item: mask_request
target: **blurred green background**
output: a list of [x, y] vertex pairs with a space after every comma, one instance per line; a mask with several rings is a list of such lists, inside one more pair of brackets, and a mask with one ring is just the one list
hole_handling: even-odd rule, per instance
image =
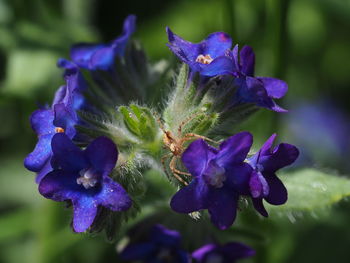
[[[350, 174], [348, 161], [349, 141], [346, 132], [349, 126], [350, 64], [350, 0], [155, 0], [151, 1], [75, 0], [0, 0], [0, 238], [0, 263], [93, 262], [118, 262], [115, 244], [106, 242], [104, 235], [93, 236], [73, 234], [69, 227], [70, 211], [59, 204], [43, 199], [37, 192], [34, 176], [23, 168], [23, 159], [34, 147], [36, 140], [29, 123], [29, 116], [37, 107], [51, 101], [55, 90], [63, 84], [62, 73], [55, 65], [58, 58], [69, 57], [69, 48], [75, 42], [110, 41], [121, 32], [122, 22], [127, 14], [134, 13], [138, 16], [136, 39], [140, 40], [152, 61], [174, 58], [166, 46], [165, 26], [169, 26], [176, 33], [193, 42], [199, 41], [213, 31], [225, 31], [231, 34], [235, 42], [241, 45], [248, 44], [255, 49], [257, 57], [256, 71], [257, 75], [282, 78], [289, 83], [289, 92], [280, 104], [289, 109], [291, 114], [281, 115], [265, 110], [260, 111], [240, 128], [250, 130], [255, 136], [257, 145], [261, 143], [273, 132], [280, 132], [279, 140], [297, 144], [309, 156], [301, 156], [300, 165], [316, 166], [322, 169], [335, 170], [342, 175]], [[248, 212], [241, 215], [251, 227], [247, 233], [228, 231], [223, 239], [242, 239], [258, 250], [258, 254], [251, 262], [279, 263], [312, 262], [350, 262], [350, 205], [345, 201], [332, 208], [295, 218], [273, 217], [268, 220], [262, 220]], [[318, 112], [317, 116], [310, 115], [310, 121], [301, 122], [310, 104]], [[329, 113], [331, 117], [340, 115], [338, 126], [327, 120], [321, 119]], [[156, 182], [163, 188], [165, 181]], [[316, 143], [312, 143], [312, 137], [318, 138]], [[191, 233], [183, 233], [184, 239]], [[342, 130], [343, 134], [333, 132]], [[298, 111], [304, 107], [306, 111]], [[327, 144], [333, 147], [331, 151]]]

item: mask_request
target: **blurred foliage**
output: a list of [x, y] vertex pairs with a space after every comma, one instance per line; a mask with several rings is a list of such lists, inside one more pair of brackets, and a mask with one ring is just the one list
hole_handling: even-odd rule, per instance
[[[60, 70], [54, 66], [59, 57], [69, 57], [69, 48], [72, 43], [86, 41], [93, 42], [110, 40], [119, 33], [121, 22], [128, 13], [135, 13], [138, 17], [138, 30], [136, 34], [153, 60], [174, 58], [165, 45], [166, 41], [165, 26], [169, 26], [177, 33], [190, 41], [199, 41], [211, 32], [224, 30], [231, 34], [235, 42], [251, 45], [257, 52], [257, 74], [287, 79], [290, 88], [286, 99], [281, 104], [292, 111], [300, 98], [310, 103], [326, 97], [348, 115], [350, 108], [348, 103], [350, 80], [350, 0], [201, 0], [155, 1], [69, 0], [54, 1], [44, 0], [0, 0], [0, 124], [0, 250], [0, 263], [31, 262], [35, 263], [76, 262], [118, 262], [115, 245], [107, 242], [104, 237], [73, 234], [69, 228], [70, 211], [57, 204], [41, 198], [37, 192], [34, 176], [23, 168], [22, 161], [25, 155], [32, 150], [36, 140], [28, 120], [30, 114], [37, 106], [50, 102], [56, 89], [63, 84]], [[221, 241], [238, 240], [244, 241], [259, 251], [253, 262], [334, 262], [335, 256], [337, 263], [348, 262], [350, 205], [343, 202], [327, 212], [288, 218], [273, 215], [267, 221], [248, 211], [240, 214], [237, 224], [228, 231], [217, 233]], [[198, 224], [189, 218], [176, 215], [168, 210], [161, 210], [161, 200], [166, 200], [173, 190], [160, 175], [150, 173], [147, 177], [150, 183], [141, 218], [151, 223], [156, 220], [182, 231], [185, 241], [189, 235], [204, 243], [200, 231], [194, 231], [198, 225], [207, 224], [206, 218]], [[262, 110], [242, 126], [240, 130], [248, 129], [254, 133], [256, 149], [272, 132], [281, 131], [280, 140], [291, 142], [283, 126], [287, 117]], [[335, 182], [326, 175], [306, 171], [310, 180], [315, 176], [324, 176], [325, 184], [338, 189], [340, 195], [347, 194], [349, 187], [345, 184], [340, 187]], [[338, 161], [336, 167], [316, 161], [310, 165], [340, 170], [349, 173], [347, 166]], [[309, 192], [299, 196], [299, 201], [316, 197]], [[329, 197], [323, 195], [314, 200], [316, 204]], [[131, 227], [139, 221], [129, 221]], [[293, 177], [287, 183], [300, 179]], [[310, 190], [306, 183], [304, 191]], [[190, 249], [189, 242], [184, 243]], [[298, 145], [303, 152], [303, 145]], [[163, 215], [153, 214], [157, 211]]]
[[269, 210], [283, 214], [287, 212], [293, 222], [293, 214], [296, 214], [306, 212], [317, 213], [321, 210], [327, 209], [332, 205], [349, 196], [350, 196], [350, 182], [347, 178], [338, 176], [329, 172], [322, 172], [315, 169], [307, 168], [295, 171], [291, 173], [284, 174], [280, 176], [289, 193], [287, 204], [280, 207], [275, 206], [271, 206]]

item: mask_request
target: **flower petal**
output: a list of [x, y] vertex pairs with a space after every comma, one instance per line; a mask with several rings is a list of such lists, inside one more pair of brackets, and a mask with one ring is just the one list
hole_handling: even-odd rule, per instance
[[268, 139], [263, 145], [261, 148], [261, 156], [263, 156], [267, 155], [271, 153], [272, 147], [274, 141], [277, 136], [277, 134], [275, 133], [271, 135]]
[[202, 46], [202, 55], [206, 55], [208, 54], [214, 59], [220, 56], [223, 56], [227, 50], [231, 49], [232, 44], [232, 40], [230, 36], [227, 34], [223, 32], [217, 32], [210, 34], [207, 38], [200, 43]]
[[140, 243], [138, 244], [133, 244], [129, 245], [121, 252], [120, 256], [123, 260], [127, 261], [134, 260], [143, 260], [149, 258], [151, 258], [156, 252], [157, 248], [155, 244], [149, 243]]
[[256, 103], [258, 106], [267, 108], [274, 111], [279, 112], [286, 112], [288, 111], [284, 109], [277, 105], [267, 92], [267, 91], [264, 86], [262, 81], [261, 81], [257, 78], [249, 77], [244, 78], [246, 79], [239, 78], [241, 79], [236, 79], [236, 82], [239, 87], [238, 94], [239, 97], [245, 102], [249, 102]]
[[173, 210], [179, 213], [189, 213], [203, 209], [207, 209], [208, 199], [208, 194], [210, 190], [208, 186], [201, 177], [199, 177], [194, 179], [189, 185], [181, 189], [172, 197], [170, 205]]
[[76, 133], [76, 131], [74, 127], [77, 122], [77, 117], [74, 111], [65, 106], [62, 102], [58, 104], [54, 105], [54, 113], [55, 117], [53, 122], [56, 127], [60, 127], [64, 129], [64, 133], [70, 138], [74, 137]]
[[215, 244], [207, 244], [203, 246], [196, 250], [192, 253], [192, 257], [196, 260], [200, 262], [205, 259], [206, 255], [217, 248], [218, 246]]
[[235, 79], [235, 83], [238, 87], [237, 94], [236, 94], [238, 102], [239, 101], [245, 103], [255, 103], [263, 107], [269, 107], [265, 105], [267, 100], [270, 103], [273, 99], [269, 98], [265, 89], [262, 82], [255, 78], [251, 77], [240, 77]]
[[115, 166], [118, 158], [118, 151], [116, 146], [113, 141], [106, 137], [101, 136], [103, 137], [99, 137], [89, 144], [85, 151], [86, 156], [91, 165], [101, 174], [106, 176], [110, 174], [112, 170]]
[[44, 177], [53, 170], [52, 166], [51, 165], [51, 156], [50, 156], [43, 167], [37, 174], [35, 180], [38, 185]]
[[249, 247], [243, 244], [236, 242], [231, 242], [222, 246], [221, 250], [225, 253], [227, 259], [233, 262], [238, 259], [240, 259], [250, 257], [254, 255], [255, 253], [256, 252]]
[[88, 69], [92, 69], [90, 66], [90, 62], [91, 58], [96, 51], [102, 48], [106, 47], [106, 45], [102, 44], [94, 44], [80, 43], [82, 44], [77, 44], [72, 47], [71, 50], [70, 54], [71, 58], [73, 61], [75, 63], [80, 67]]
[[78, 172], [84, 168], [88, 168], [89, 164], [84, 155], [83, 151], [78, 148], [69, 138], [66, 134], [62, 133], [57, 133], [52, 139], [51, 145], [55, 160], [60, 167], [64, 170]]
[[91, 57], [89, 66], [90, 68], [95, 70], [97, 69], [102, 70], [106, 70], [110, 69], [114, 62], [115, 57], [115, 53], [114, 49], [110, 46], [106, 46], [106, 47], [101, 48], [94, 53]]
[[78, 65], [73, 62], [63, 58], [59, 58], [57, 62], [57, 66], [64, 69], [64, 77], [76, 74], [78, 74], [79, 70], [79, 69]]
[[32, 128], [35, 133], [40, 136], [41, 135], [54, 134], [55, 132], [55, 126], [53, 125], [54, 113], [51, 109], [38, 109], [31, 114], [30, 120]]
[[38, 172], [44, 167], [45, 163], [49, 160], [52, 153], [51, 146], [51, 142], [53, 135], [54, 134], [46, 134], [48, 135], [44, 135], [40, 136], [38, 141], [33, 151], [29, 154], [27, 156], [24, 161], [24, 166], [29, 170], [34, 172]]
[[235, 64], [235, 68], [238, 72], [239, 68], [238, 53], [238, 48], [239, 50], [238, 44], [236, 44], [233, 49], [231, 53], [230, 54], [230, 55], [232, 58]]
[[240, 52], [240, 58], [241, 70], [245, 75], [250, 76], [254, 76], [255, 59], [255, 55], [253, 49], [249, 46], [243, 46], [243, 47]]
[[250, 192], [253, 198], [262, 198], [267, 195], [268, 195], [269, 191], [269, 187], [267, 182], [266, 180], [260, 172], [253, 171], [249, 182]]
[[225, 184], [236, 191], [241, 194], [248, 195], [250, 194], [249, 187], [249, 182], [253, 169], [249, 164], [245, 163], [242, 163], [238, 164], [232, 164], [228, 165], [225, 167], [227, 180], [226, 180]]
[[224, 167], [228, 165], [240, 163], [244, 161], [249, 151], [253, 141], [252, 135], [248, 132], [240, 132], [235, 135], [230, 137], [220, 144], [220, 148], [218, 153], [216, 156], [216, 161], [219, 166]]
[[113, 48], [113, 52], [115, 55], [122, 56], [124, 55], [125, 48], [130, 37], [134, 32], [136, 27], [136, 16], [134, 15], [130, 15], [124, 20], [123, 31], [122, 35], [115, 39], [112, 44], [111, 47]]
[[263, 166], [265, 171], [274, 172], [286, 166], [290, 165], [297, 159], [299, 155], [299, 151], [298, 148], [293, 145], [285, 143], [281, 143], [274, 149], [272, 155], [269, 156], [262, 159], [260, 162]]
[[220, 75], [226, 75], [233, 74], [235, 68], [234, 65], [234, 61], [228, 57], [226, 56], [222, 56], [213, 60], [210, 64], [205, 65], [207, 64], [200, 65], [201, 70], [200, 71], [201, 75], [210, 77]]
[[155, 225], [153, 228], [151, 233], [152, 239], [155, 242], [159, 245], [165, 245], [169, 247], [179, 247], [181, 238], [180, 233], [174, 230], [172, 230], [168, 229], [161, 225]]
[[271, 155], [272, 147], [274, 141], [277, 135], [275, 132], [274, 134], [270, 136], [270, 137], [263, 145], [260, 150], [251, 157], [248, 160], [249, 164], [253, 166], [252, 167], [256, 168], [258, 161], [259, 163], [260, 158], [265, 156], [267, 155]]
[[263, 202], [262, 198], [252, 198], [253, 205], [254, 207], [262, 216], [267, 217], [268, 217], [268, 213], [265, 208], [263, 204]]
[[269, 98], [268, 98], [264, 100], [266, 101], [260, 101], [262, 102], [258, 103], [258, 106], [267, 108], [276, 112], [282, 113], [286, 113], [289, 111], [276, 104], [276, 103], [273, 99]]
[[168, 37], [169, 42], [168, 46], [174, 54], [178, 56], [183, 62], [194, 62], [201, 53], [201, 44], [188, 42], [183, 39], [175, 34], [167, 27], [166, 29]]
[[104, 176], [102, 180], [102, 188], [100, 192], [95, 195], [95, 197], [94, 197], [98, 204], [103, 206], [113, 211], [122, 211], [126, 210], [130, 208], [132, 204], [132, 202], [130, 198], [127, 193], [122, 186], [112, 180], [110, 177]]
[[54, 105], [62, 102], [66, 95], [67, 89], [66, 91], [66, 86], [62, 86], [56, 91], [53, 102], [52, 101], [52, 105]]
[[193, 142], [189, 145], [185, 151], [182, 156], [182, 161], [187, 169], [191, 174], [192, 176], [197, 177], [201, 175], [204, 171], [210, 159], [214, 158], [216, 150], [207, 144], [204, 140], [200, 139]]
[[46, 198], [54, 200], [59, 202], [69, 200], [78, 199], [84, 189], [76, 183], [76, 179], [78, 175], [74, 173], [68, 173], [61, 170], [55, 170], [43, 177], [39, 184], [39, 190], [40, 194]]
[[278, 99], [283, 97], [287, 92], [288, 91], [288, 87], [287, 83], [281, 80], [269, 77], [256, 77], [261, 81], [262, 81], [267, 92], [269, 97]]
[[265, 200], [271, 204], [276, 205], [280, 205], [286, 203], [288, 196], [287, 190], [281, 180], [274, 174], [269, 174], [271, 175], [265, 176], [270, 188], [269, 195], [265, 197]]
[[85, 232], [92, 224], [96, 216], [97, 212], [97, 206], [93, 199], [89, 196], [82, 195], [79, 199], [73, 199], [72, 204], [73, 202], [73, 228], [75, 232]]
[[[221, 188], [215, 189], [211, 191], [209, 199], [209, 203], [208, 210], [211, 217], [211, 221], [220, 229], [222, 230], [226, 229], [232, 225], [236, 217], [238, 199], [238, 195], [230, 189]], [[189, 199], [186, 201], [189, 202]]]

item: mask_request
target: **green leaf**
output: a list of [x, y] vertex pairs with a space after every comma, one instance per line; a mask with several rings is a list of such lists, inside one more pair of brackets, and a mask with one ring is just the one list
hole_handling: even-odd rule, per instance
[[280, 178], [283, 182], [288, 190], [288, 200], [285, 205], [277, 206], [270, 206], [268, 207], [270, 211], [283, 212], [295, 212], [312, 211], [326, 208], [340, 201], [350, 195], [350, 179], [314, 169], [307, 168], [286, 174], [285, 174]]

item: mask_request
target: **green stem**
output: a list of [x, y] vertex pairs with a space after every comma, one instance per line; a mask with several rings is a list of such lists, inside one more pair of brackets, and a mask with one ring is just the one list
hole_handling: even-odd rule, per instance
[[[266, 0], [266, 46], [270, 47], [269, 53], [269, 57], [272, 61], [272, 63], [270, 71], [272, 72], [271, 76], [279, 78], [284, 79], [286, 73], [287, 65], [288, 36], [287, 27], [288, 10], [290, 5], [291, 0]], [[280, 114], [273, 114], [271, 118], [274, 123], [278, 124], [280, 118]], [[271, 133], [275, 132], [275, 125], [271, 125], [272, 129]]]
[[278, 0], [266, 0], [266, 38], [267, 46], [271, 47], [273, 56], [273, 60], [272, 69], [273, 76], [281, 78], [285, 75], [286, 70], [286, 57], [288, 44], [287, 23], [287, 17], [288, 11], [290, 4], [290, 0], [286, 0], [282, 1]]
[[237, 35], [235, 24], [235, 10], [234, 1], [232, 0], [223, 0], [223, 4], [224, 10], [223, 9], [224, 17], [224, 23], [223, 27], [227, 33], [231, 35], [232, 37], [236, 37]]

